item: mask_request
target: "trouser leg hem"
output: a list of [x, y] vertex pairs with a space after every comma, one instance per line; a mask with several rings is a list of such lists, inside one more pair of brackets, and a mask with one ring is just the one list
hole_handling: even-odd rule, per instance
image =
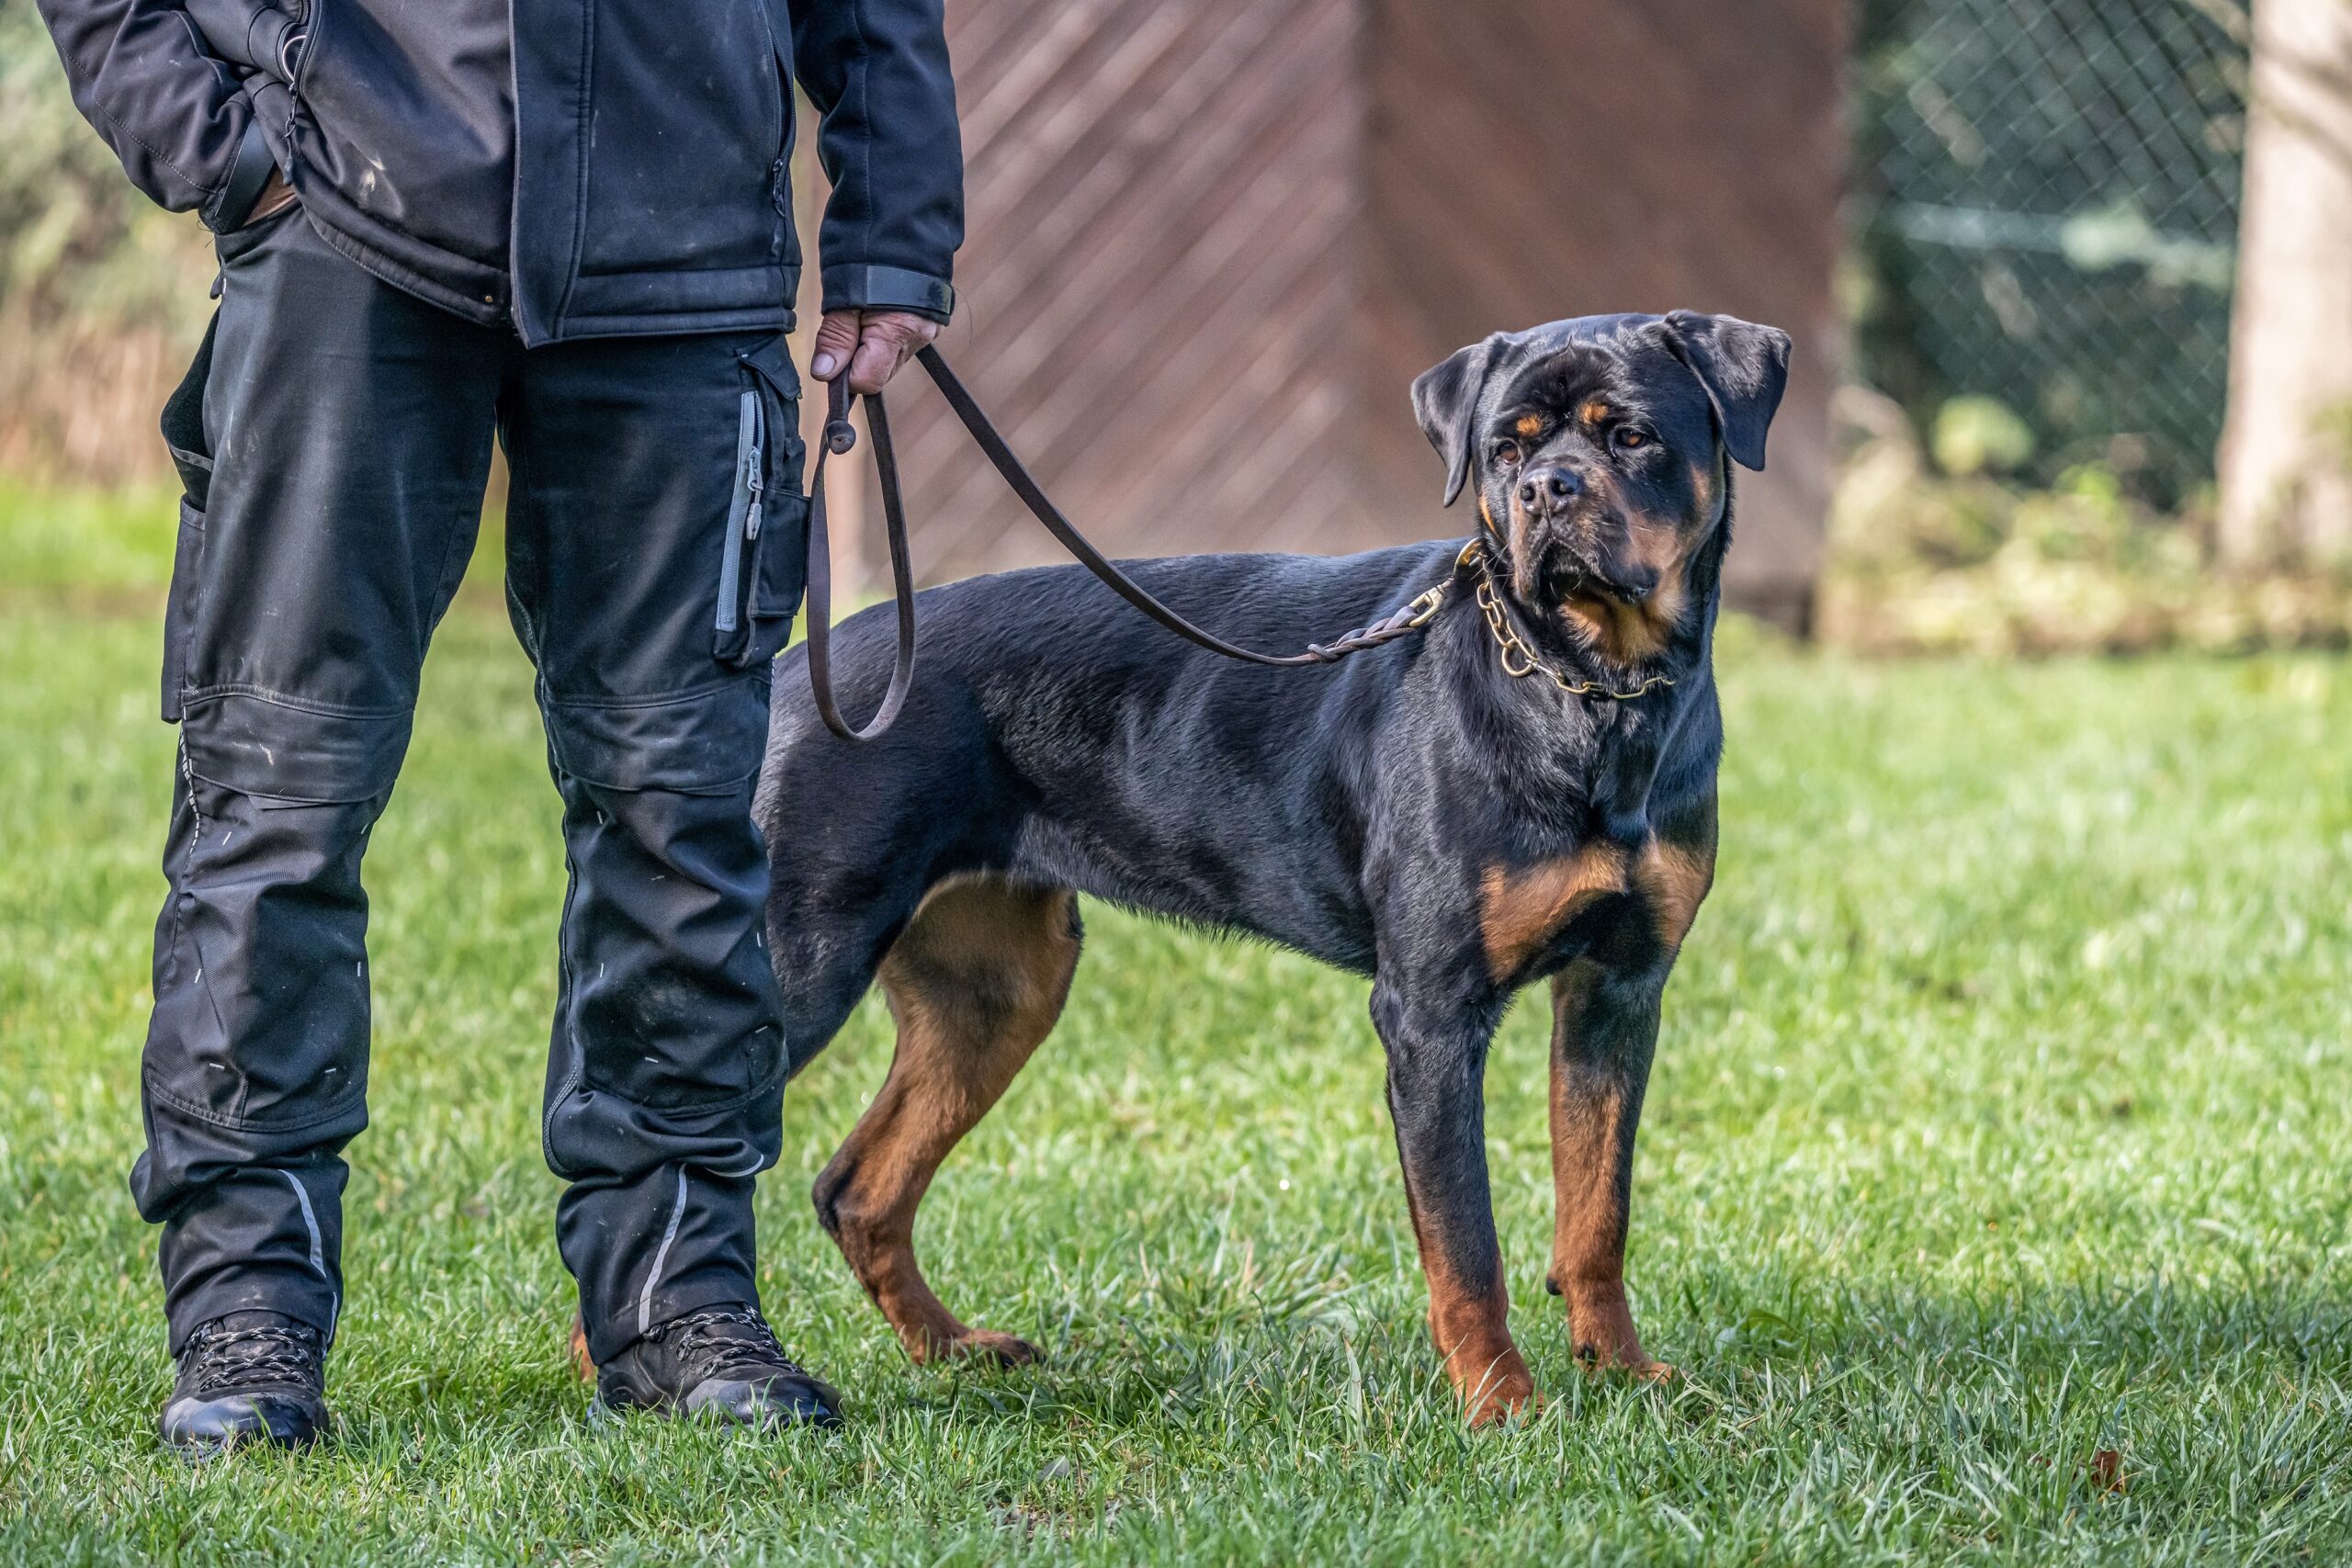
[[333, 1337], [340, 1306], [333, 1292], [314, 1276], [271, 1269], [253, 1269], [207, 1281], [175, 1303], [169, 1316], [169, 1354], [175, 1359], [185, 1350], [187, 1338], [198, 1325], [232, 1313], [256, 1310], [279, 1313], [317, 1330], [324, 1340]]
[[[689, 1280], [658, 1289], [642, 1303], [644, 1325], [650, 1330], [695, 1310], [729, 1304], [758, 1305], [757, 1284], [748, 1276], [738, 1277], [708, 1269]], [[620, 1311], [599, 1320], [582, 1316], [592, 1359], [601, 1365], [640, 1338], [640, 1299], [631, 1298]]]

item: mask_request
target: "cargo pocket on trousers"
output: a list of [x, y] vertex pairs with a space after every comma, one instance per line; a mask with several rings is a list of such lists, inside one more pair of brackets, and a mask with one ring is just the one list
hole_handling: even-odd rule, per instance
[[788, 641], [805, 586], [808, 503], [799, 488], [804, 449], [798, 432], [798, 379], [780, 336], [739, 358], [744, 380], [740, 396], [733, 488], [721, 557], [714, 627], [714, 654], [719, 662], [739, 671], [758, 668], [775, 657]]
[[161, 684], [161, 715], [165, 723], [177, 723], [182, 719], [184, 694], [188, 687], [188, 648], [194, 636], [205, 538], [203, 513], [184, 499], [179, 502], [177, 537], [171, 581], [165, 605]]
[[177, 723], [182, 716], [183, 694], [189, 683], [188, 651], [195, 630], [205, 541], [205, 513], [213, 465], [202, 422], [203, 395], [209, 379], [218, 323], [217, 310], [184, 378], [165, 403], [160, 422], [163, 438], [183, 485], [174, 564], [166, 603], [161, 683], [161, 713], [165, 723]]

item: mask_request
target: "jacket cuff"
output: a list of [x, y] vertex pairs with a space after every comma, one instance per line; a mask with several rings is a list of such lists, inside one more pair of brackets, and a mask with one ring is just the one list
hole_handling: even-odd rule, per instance
[[227, 178], [216, 198], [201, 211], [202, 221], [216, 233], [226, 233], [243, 226], [277, 165], [259, 117], [249, 117]]
[[955, 305], [955, 291], [946, 278], [895, 266], [854, 264], [824, 266], [820, 276], [823, 310], [854, 310], [905, 311], [945, 324]]

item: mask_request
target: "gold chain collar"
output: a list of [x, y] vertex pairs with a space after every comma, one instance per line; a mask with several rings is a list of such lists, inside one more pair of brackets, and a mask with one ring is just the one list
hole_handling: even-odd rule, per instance
[[[1482, 537], [1474, 537], [1466, 544], [1454, 563], [1457, 570], [1465, 566], [1476, 566], [1478, 574], [1475, 595], [1498, 651], [1501, 666], [1507, 674], [1518, 679], [1541, 672], [1564, 693], [1623, 701], [1636, 699], [1658, 688], [1674, 686], [1674, 678], [1662, 674], [1647, 676], [1631, 690], [1618, 691], [1597, 682], [1572, 678], [1537, 655], [1516, 633], [1497, 587]], [[1412, 625], [1420, 625], [1434, 615], [1444, 595], [1443, 585], [1422, 595], [1411, 607], [1419, 613]]]

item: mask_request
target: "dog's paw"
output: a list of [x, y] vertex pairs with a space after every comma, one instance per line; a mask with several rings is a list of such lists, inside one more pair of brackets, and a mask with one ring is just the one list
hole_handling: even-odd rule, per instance
[[1547, 1404], [1543, 1395], [1534, 1392], [1531, 1386], [1524, 1388], [1504, 1387], [1474, 1394], [1464, 1402], [1464, 1417], [1466, 1425], [1475, 1430], [1499, 1426], [1516, 1417], [1533, 1418], [1542, 1413]]
[[1516, 1348], [1507, 1348], [1501, 1354], [1486, 1359], [1475, 1375], [1464, 1374], [1460, 1357], [1451, 1370], [1465, 1423], [1473, 1428], [1489, 1427], [1523, 1414], [1531, 1416], [1543, 1409], [1543, 1397], [1535, 1393], [1532, 1377]]
[[1635, 1382], [1660, 1383], [1670, 1382], [1680, 1376], [1679, 1369], [1668, 1363], [1650, 1359], [1636, 1344], [1629, 1349], [1620, 1347], [1604, 1355], [1589, 1345], [1579, 1345], [1576, 1350], [1576, 1362], [1589, 1374], [1596, 1376], [1621, 1375]]
[[1044, 1353], [1035, 1346], [1009, 1333], [958, 1325], [950, 1332], [933, 1329], [901, 1336], [911, 1359], [918, 1365], [937, 1365], [954, 1362], [971, 1362], [1001, 1368], [1012, 1368], [1041, 1362]]
[[1043, 1351], [1031, 1343], [1011, 1334], [986, 1329], [968, 1329], [946, 1347], [945, 1359], [975, 1361], [1003, 1368], [1013, 1368], [1037, 1363], [1043, 1359]]

